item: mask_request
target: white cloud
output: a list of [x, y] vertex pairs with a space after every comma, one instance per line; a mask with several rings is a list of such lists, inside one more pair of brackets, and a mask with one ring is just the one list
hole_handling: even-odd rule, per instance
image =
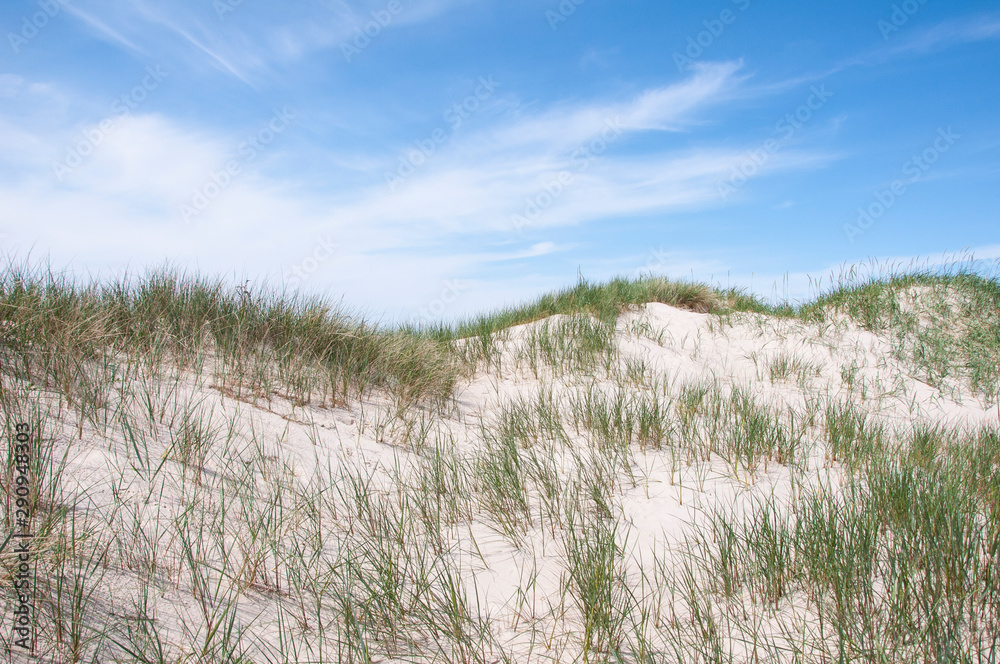
[[[901, 36], [901, 43], [887, 48], [886, 52], [891, 55], [914, 53], [923, 53], [946, 48], [956, 45], [996, 39], [1000, 39], [1000, 15], [985, 15], [942, 22], [927, 28], [913, 28], [912, 32]], [[904, 26], [901, 31], [906, 30], [908, 26]]]
[[80, 20], [94, 35], [103, 40], [142, 55], [148, 55], [146, 51], [124, 36], [117, 30], [113, 28], [93, 14], [77, 6], [66, 4], [64, 6], [68, 13]]
[[[61, 156], [69, 145], [95, 127], [60, 127], [41, 134], [23, 130], [5, 136], [4, 145], [18, 148], [6, 158], [22, 167], [22, 182], [0, 184], [0, 228], [9, 234], [7, 245], [44, 248], [58, 264], [71, 261], [112, 266], [158, 264], [166, 257], [213, 272], [244, 271], [276, 278], [311, 254], [320, 238], [333, 237], [341, 247], [336, 256], [322, 265], [304, 286], [349, 293], [354, 301], [376, 302], [386, 311], [417, 305], [445, 279], [478, 274], [486, 264], [512, 260], [528, 261], [567, 249], [552, 242], [515, 234], [510, 218], [562, 171], [574, 176], [530, 230], [718, 205], [714, 184], [728, 175], [743, 148], [669, 149], [638, 155], [618, 147], [648, 131], [682, 131], [697, 121], [699, 112], [723, 102], [738, 81], [735, 63], [705, 66], [687, 81], [647, 91], [628, 101], [563, 104], [552, 110], [509, 118], [492, 115], [494, 124], [458, 135], [393, 193], [380, 181], [383, 169], [395, 164], [390, 154], [369, 174], [379, 183], [358, 191], [353, 186], [307, 191], [296, 177], [316, 178], [314, 173], [274, 175], [271, 164], [293, 164], [296, 156], [279, 140], [229, 184], [205, 211], [184, 224], [178, 207], [235, 153], [235, 140], [187, 127], [163, 115], [134, 113], [116, 120], [92, 154], [60, 183], [53, 176], [49, 155]], [[614, 118], [621, 118], [620, 133], [580, 171], [574, 151], [602, 135]], [[823, 157], [789, 149], [773, 157], [766, 168], [776, 170], [817, 164]], [[461, 239], [470, 251], [445, 251], [447, 246]]]
[[[295, 62], [315, 51], [341, 47], [373, 20], [372, 12], [383, 15], [389, 0], [367, 0], [349, 3], [342, 0], [291, 5], [280, 3], [265, 4], [230, 0], [164, 4], [147, 0], [77, 0], [66, 9], [95, 37], [131, 52], [146, 56], [151, 52], [162, 58], [187, 60], [194, 68], [204, 64], [256, 87], [261, 79], [280, 77], [280, 66]], [[419, 3], [402, 2], [402, 9], [379, 32], [386, 32], [431, 19], [453, 8], [477, 0], [425, 0]]]
[[[522, 116], [467, 136], [455, 138], [391, 192], [388, 187], [375, 184], [338, 210], [338, 215], [363, 225], [412, 226], [452, 233], [516, 231], [514, 214], [526, 218], [533, 229], [632, 215], [659, 213], [696, 206], [719, 204], [717, 186], [745, 156], [745, 147], [664, 150], [639, 156], [623, 148], [624, 144], [648, 131], [681, 131], [696, 122], [695, 113], [723, 102], [736, 82], [737, 64], [723, 63], [704, 67], [690, 79], [671, 86], [648, 91], [627, 102], [567, 105], [531, 116]], [[757, 176], [790, 168], [812, 167], [828, 161], [831, 157], [787, 149], [772, 156]], [[395, 163], [388, 162], [384, 169], [395, 169]], [[540, 213], [532, 216], [532, 202]]]

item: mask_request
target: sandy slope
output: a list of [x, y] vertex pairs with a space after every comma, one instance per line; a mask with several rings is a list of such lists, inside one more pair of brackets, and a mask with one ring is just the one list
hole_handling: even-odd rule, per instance
[[[78, 439], [74, 415], [64, 409], [58, 418], [58, 399], [53, 395], [52, 431], [69, 450], [65, 490], [83, 496], [101, 533], [117, 531], [90, 611], [126, 617], [133, 614], [139, 568], [155, 560], [155, 605], [163, 637], [176, 645], [199, 640], [204, 631], [202, 609], [181, 555], [176, 526], [185, 513], [195, 520], [217, 505], [226, 478], [257, 477], [257, 499], [272, 504], [280, 486], [305, 492], [318, 475], [329, 477], [342, 467], [367, 469], [390, 497], [396, 480], [417, 467], [421, 454], [403, 440], [404, 422], [390, 418], [391, 401], [375, 397], [343, 408], [296, 406], [274, 396], [270, 401], [233, 398], [212, 387], [211, 379], [184, 375], [171, 393], [170, 380], [163, 380], [157, 400], [168, 412], [199, 412], [219, 430], [218, 441], [204, 459], [200, 487], [185, 466], [168, 460], [154, 481], [136, 463], [120, 431], [98, 432], [88, 423]], [[541, 321], [509, 330], [500, 371], [484, 369], [458, 387], [453, 409], [442, 418], [414, 409], [410, 422], [424, 422], [438, 437], [450, 432], [460, 453], [475, 455], [482, 445], [481, 427], [495, 421], [498, 405], [521, 397], [534, 401], [543, 385], [559, 403], [589, 386], [610, 395], [627, 374], [634, 378], [633, 388], [677, 397], [683, 385], [711, 381], [725, 391], [745, 385], [755, 398], [782, 413], [790, 409], [804, 418], [828, 402], [851, 399], [896, 430], [924, 421], [971, 427], [996, 420], [997, 414], [957, 382], [940, 389], [922, 382], [890, 354], [890, 340], [844, 322], [819, 326], [744, 313], [725, 319], [651, 303], [618, 319], [616, 372], [596, 371], [594, 376], [556, 374], [544, 365], [537, 376], [518, 355], [532, 330], [559, 321]], [[633, 449], [630, 472], [621, 472], [612, 499], [619, 542], [625, 547], [628, 578], [640, 588], [643, 573], [652, 578], [655, 558], [675, 566], [686, 539], [696, 534], [707, 510], [721, 506], [746, 509], [767, 494], [790, 495], [798, 484], [837, 480], [840, 465], [827, 459], [819, 423], [805, 433], [806, 451], [793, 468], [767, 461], [753, 475], [718, 457], [692, 460], [666, 449]], [[485, 650], [486, 659], [497, 659], [500, 646], [516, 661], [545, 660], [573, 661], [580, 653], [579, 618], [572, 596], [564, 592], [565, 552], [562, 535], [539, 517], [516, 544], [486, 515], [478, 512], [472, 520], [447, 526], [442, 537], [464, 581], [471, 611], [490, 618], [496, 646]], [[265, 549], [259, 556], [260, 574], [242, 573], [238, 617], [260, 641], [277, 645], [276, 606], [295, 611], [295, 595], [275, 570], [274, 556]], [[593, 437], [567, 426], [571, 445], [548, 443], [562, 480], [570, 480]], [[165, 456], [170, 441], [169, 416], [150, 426], [149, 447], [154, 467]], [[286, 544], [305, 520], [290, 505], [276, 517], [275, 536]], [[780, 354], [801, 360], [802, 374], [771, 380], [769, 363]], [[250, 558], [239, 546], [248, 525], [232, 507], [233, 557]], [[660, 586], [663, 621], [679, 603], [669, 587]], [[813, 610], [794, 597], [781, 610], [809, 620]], [[350, 527], [342, 513], [325, 523], [330, 532]], [[219, 551], [207, 546], [203, 560], [219, 562]], [[308, 620], [303, 643], [316, 635], [316, 622]], [[730, 643], [730, 652], [739, 659], [744, 646]], [[765, 615], [754, 629], [772, 630]]]

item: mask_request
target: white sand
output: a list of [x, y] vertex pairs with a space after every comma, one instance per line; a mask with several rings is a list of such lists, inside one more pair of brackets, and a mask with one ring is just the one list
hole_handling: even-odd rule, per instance
[[[620, 366], [642, 359], [646, 379], [664, 382], [675, 397], [683, 384], [714, 380], [724, 390], [745, 385], [760, 402], [802, 413], [833, 400], [853, 399], [892, 429], [904, 430], [921, 421], [971, 427], [997, 420], [997, 413], [957, 381], [936, 389], [913, 376], [912, 370], [892, 357], [889, 337], [864, 331], [848, 323], [812, 325], [742, 313], [727, 320], [652, 303], [619, 318], [617, 340]], [[223, 455], [217, 445], [205, 460], [203, 504], [217, 504], [221, 477], [257, 476], [261, 502], [282, 482], [303, 490], [316, 475], [343, 467], [365, 468], [374, 474], [374, 484], [392, 494], [395, 468], [405, 475], [420, 455], [399, 442], [403, 424], [388, 417], [390, 401], [374, 397], [346, 408], [294, 407], [280, 397], [254, 403], [233, 398], [188, 374], [173, 395], [163, 394], [168, 415], [149, 437], [152, 465], [160, 464], [169, 442], [169, 412], [177, 405], [195, 406], [224, 433], [229, 421], [238, 424], [228, 448], [247, 452]], [[197, 642], [204, 634], [203, 616], [181, 559], [174, 524], [186, 509], [181, 490], [198, 493], [177, 462], [166, 461], [160, 476], [166, 489], [152, 492], [146, 476], [133, 468], [129, 446], [117, 430], [108, 441], [88, 423], [77, 440], [75, 415], [64, 410], [61, 424], [52, 416], [51, 425], [70, 452], [64, 477], [69, 492], [78, 492], [92, 508], [92, 522], [133, 535], [114, 541], [94, 606], [118, 616], [131, 616], [137, 589], [137, 566], [156, 558], [155, 604], [161, 631], [174, 644]], [[837, 482], [839, 466], [827, 460], [818, 425], [805, 435], [810, 451], [795, 469], [771, 463], [748, 476], [717, 457], [704, 462], [675, 462], [669, 450], [633, 450], [632, 480], [620, 473], [622, 487], [613, 497], [620, 541], [625, 545], [629, 578], [637, 583], [643, 572], [651, 576], [656, 556], [675, 566], [685, 539], [696, 533], [708, 510], [719, 505], [745, 510], [766, 495], [790, 496], [794, 477]], [[579, 654], [579, 616], [572, 597], [561, 592], [566, 570], [562, 537], [537, 519], [518, 547], [503, 535], [485, 514], [477, 514], [471, 524], [461, 522], [443, 533], [463, 579], [472, 610], [490, 618], [497, 641], [518, 661], [573, 661]], [[534, 399], [543, 383], [561, 399], [590, 382], [582, 377], [555, 377], [545, 368], [540, 379], [516, 360], [519, 346], [542, 321], [510, 330], [501, 371], [482, 372], [457, 387], [454, 409], [433, 426], [451, 432], [460, 451], [471, 455], [481, 447], [480, 422], [492, 422], [498, 404], [520, 397]], [[277, 648], [276, 605], [295, 611], [296, 597], [284, 588], [279, 594], [258, 578], [257, 585], [241, 590], [238, 616], [253, 636]], [[768, 361], [782, 353], [808, 364], [812, 370], [771, 383]], [[569, 426], [573, 446], [554, 451], [564, 480], [573, 475], [573, 452], [587, 449], [589, 435], [576, 436]], [[277, 535], [285, 545], [304, 517], [289, 510], [278, 516]], [[793, 597], [781, 611], [809, 619], [811, 610]], [[262, 577], [275, 573], [273, 557], [260, 555]], [[327, 525], [331, 532], [348, 527], [347, 515], [341, 514]], [[597, 388], [613, 392], [616, 384], [598, 371]], [[664, 596], [662, 606], [664, 621], [680, 600]], [[232, 509], [234, 539], [248, 527]], [[739, 643], [726, 646], [737, 660], [749, 656]], [[851, 389], [841, 375], [853, 367], [857, 377]], [[218, 550], [206, 550], [205, 560], [220, 562]], [[763, 624], [747, 630], [774, 631], [762, 615]], [[147, 533], [143, 538], [128, 529], [137, 523]], [[312, 621], [303, 642], [317, 635]], [[252, 438], [263, 448], [258, 454], [249, 447]], [[239, 467], [234, 458], [245, 458], [250, 467]], [[243, 557], [233, 541], [233, 559]]]

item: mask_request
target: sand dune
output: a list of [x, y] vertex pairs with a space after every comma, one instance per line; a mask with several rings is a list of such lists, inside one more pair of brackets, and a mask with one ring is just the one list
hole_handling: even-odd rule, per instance
[[338, 403], [312, 389], [293, 391], [288, 375], [304, 381], [312, 369], [276, 373], [270, 390], [247, 389], [210, 347], [192, 362], [143, 365], [124, 355], [100, 361], [104, 391], [83, 411], [84, 393], [4, 372], [5, 414], [43, 424], [51, 494], [36, 517], [35, 649], [49, 661], [196, 661], [796, 661], [938, 659], [945, 650], [990, 658], [997, 643], [997, 390], [972, 381], [949, 345], [955, 369], [946, 373], [919, 351], [942, 320], [941, 307], [956, 314], [943, 332], [963, 341], [963, 291], [946, 284], [895, 294], [912, 327], [879, 329], [833, 307], [822, 320], [738, 311], [699, 313], [657, 302], [631, 307], [611, 321], [585, 314], [558, 314], [452, 344], [462, 370], [447, 399], [433, 402], [403, 398], [398, 390], [373, 388]]

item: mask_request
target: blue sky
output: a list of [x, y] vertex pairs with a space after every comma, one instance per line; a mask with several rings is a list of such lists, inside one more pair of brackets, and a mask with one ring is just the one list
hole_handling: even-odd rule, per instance
[[452, 318], [523, 299], [576, 281], [650, 272], [751, 288], [765, 295], [807, 296], [810, 281], [846, 264], [873, 258], [902, 262], [971, 248], [980, 259], [1000, 258], [997, 212], [1000, 208], [1000, 9], [995, 1], [819, 2], [595, 0], [408, 0], [278, 2], [259, 0], [7, 0], [0, 12], [0, 252], [43, 259], [86, 275], [111, 275], [169, 262], [189, 269], [328, 295], [386, 320]]

